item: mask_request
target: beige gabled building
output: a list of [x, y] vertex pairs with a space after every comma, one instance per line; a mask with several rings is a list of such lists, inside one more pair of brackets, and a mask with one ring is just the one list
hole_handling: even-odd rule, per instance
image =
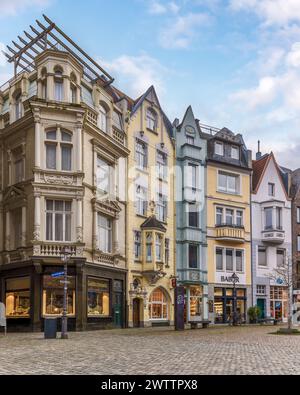
[[172, 135], [172, 126], [161, 108], [154, 88], [150, 87], [144, 95], [137, 100], [130, 103], [130, 117], [127, 134], [128, 138], [128, 148], [130, 152], [128, 162], [128, 186], [126, 240], [128, 267], [128, 326], [132, 327], [174, 324], [174, 290], [172, 285], [175, 274], [175, 222], [174, 181], [175, 147]]
[[9, 329], [16, 328], [31, 330], [42, 330], [45, 317], [60, 317], [62, 312], [63, 286], [59, 278], [51, 277], [56, 272], [61, 272], [63, 267], [60, 255], [64, 247], [69, 247], [73, 253], [69, 265], [68, 306], [69, 328], [80, 330], [88, 328], [121, 327], [126, 323], [126, 283], [125, 214], [127, 157], [129, 152], [127, 146], [126, 123], [128, 100], [112, 87], [113, 78], [82, 50], [53, 23], [46, 16], [44, 23], [38, 22], [38, 28], [23, 37], [16, 48], [7, 55], [8, 59], [15, 67], [15, 75], [0, 90], [0, 301], [5, 303]]

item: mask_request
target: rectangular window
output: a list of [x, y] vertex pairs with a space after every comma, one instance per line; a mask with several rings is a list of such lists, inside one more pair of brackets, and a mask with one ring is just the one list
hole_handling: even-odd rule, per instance
[[300, 235], [298, 235], [297, 238], [297, 252], [300, 252]]
[[216, 251], [216, 270], [221, 271], [223, 271], [223, 249], [221, 248], [217, 248]]
[[272, 197], [276, 196], [275, 195], [275, 184], [273, 183], [268, 183], [268, 195]]
[[162, 238], [160, 235], [156, 235], [156, 260], [157, 262], [161, 262], [162, 260], [162, 243], [163, 239]]
[[239, 160], [239, 147], [232, 146], [231, 149], [231, 158], [234, 159]]
[[71, 207], [72, 205], [70, 201], [46, 200], [46, 241], [71, 242]]
[[157, 151], [157, 176], [159, 179], [166, 180], [168, 175], [167, 156], [166, 154], [159, 151]]
[[14, 248], [16, 249], [20, 247], [21, 247], [22, 235], [22, 209], [20, 208], [13, 210], [12, 213], [14, 241]]
[[243, 256], [243, 251], [241, 250], [237, 250], [235, 251], [236, 259], [236, 271], [238, 272], [242, 272], [244, 271]]
[[239, 192], [239, 176], [222, 172], [219, 172], [218, 177], [218, 189], [219, 191], [228, 193], [233, 194], [238, 194]]
[[137, 167], [141, 169], [146, 169], [147, 167], [147, 146], [145, 143], [138, 140], [136, 142], [136, 159]]
[[[62, 282], [62, 278], [54, 278], [50, 275], [44, 275], [43, 278], [43, 316], [58, 316], [62, 315], [63, 311], [64, 285]], [[68, 276], [68, 281], [67, 306], [67, 313], [70, 317], [75, 315], [75, 276]]]
[[88, 278], [88, 304], [87, 308], [89, 317], [108, 317], [110, 314], [110, 285], [109, 280], [92, 278]]
[[142, 247], [141, 240], [141, 232], [139, 231], [135, 231], [134, 234], [134, 255], [136, 260], [140, 260], [141, 258], [141, 245]]
[[264, 209], [265, 219], [265, 230], [272, 230], [273, 228], [273, 208], [266, 208]]
[[226, 224], [227, 226], [231, 226], [233, 225], [234, 211], [231, 209], [226, 209]]
[[239, 210], [237, 210], [236, 213], [236, 226], [238, 227], [242, 227], [243, 225], [243, 211]]
[[99, 247], [100, 251], [104, 252], [105, 253], [112, 253], [112, 220], [100, 214], [98, 214], [98, 235]]
[[189, 247], [189, 268], [195, 268], [195, 270], [198, 266], [198, 247], [199, 246], [190, 244]]
[[215, 154], [218, 155], [223, 156], [224, 154], [224, 145], [222, 143], [216, 142], [215, 145]]
[[191, 136], [187, 136], [187, 144], [194, 145], [195, 143], [195, 138]]
[[169, 239], [165, 239], [165, 262], [166, 266], [169, 266], [170, 254], [170, 241]]
[[46, 167], [47, 169], [56, 170], [56, 145], [54, 144], [46, 144]]
[[257, 295], [266, 295], [266, 286], [264, 285], [257, 285], [256, 290]]
[[279, 230], [283, 229], [282, 228], [282, 208], [278, 207], [276, 207], [276, 228]]
[[30, 318], [30, 277], [21, 277], [17, 278], [7, 279], [5, 283], [6, 287], [5, 301], [6, 303], [6, 314], [7, 318]]
[[147, 214], [147, 204], [148, 206], [147, 197], [147, 190], [141, 186], [137, 184], [136, 189], [136, 213], [139, 215], [146, 216]]
[[226, 249], [226, 271], [233, 271], [233, 250], [231, 249]]
[[299, 225], [300, 221], [300, 207], [297, 207], [297, 222]]
[[217, 226], [221, 226], [223, 223], [223, 208], [221, 208], [217, 207], [216, 210], [216, 224]]
[[72, 147], [67, 145], [62, 145], [61, 148], [61, 155], [62, 171], [71, 171], [72, 169]]
[[194, 204], [189, 204], [189, 227], [193, 227], [198, 228], [199, 226], [199, 211], [198, 205]]
[[285, 250], [283, 249], [277, 249], [276, 253], [277, 261], [277, 267], [284, 267], [285, 265]]
[[105, 194], [110, 192], [110, 185], [111, 171], [111, 167], [108, 163], [103, 160], [98, 156], [97, 159], [97, 187], [101, 192], [105, 193]]
[[188, 175], [187, 180], [188, 178], [188, 186], [193, 189], [196, 189], [197, 187], [197, 166], [192, 164], [188, 164]]
[[152, 262], [152, 235], [151, 233], [147, 233], [146, 236], [146, 258], [147, 262]]
[[57, 80], [55, 82], [55, 100], [58, 101], [63, 101], [63, 81]]
[[258, 266], [266, 267], [267, 265], [267, 261], [266, 248], [264, 247], [258, 247]]
[[166, 222], [167, 218], [167, 197], [162, 195], [163, 194], [158, 194], [156, 207], [156, 211], [157, 219], [162, 222]]

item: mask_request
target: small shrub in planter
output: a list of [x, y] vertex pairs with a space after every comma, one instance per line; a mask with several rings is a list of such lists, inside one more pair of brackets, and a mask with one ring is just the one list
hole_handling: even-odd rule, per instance
[[251, 324], [256, 324], [258, 321], [259, 316], [260, 318], [261, 312], [261, 311], [259, 307], [257, 306], [253, 306], [248, 309], [248, 314], [249, 320]]

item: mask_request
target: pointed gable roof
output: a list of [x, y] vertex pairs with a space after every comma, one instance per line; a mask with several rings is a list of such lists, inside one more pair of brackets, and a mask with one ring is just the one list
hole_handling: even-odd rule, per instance
[[155, 215], [152, 215], [152, 216], [146, 219], [146, 220], [141, 226], [142, 229], [154, 229], [159, 230], [163, 232], [166, 232], [166, 229], [161, 222], [157, 219]]
[[267, 154], [258, 160], [253, 161], [253, 169], [252, 186], [252, 190], [254, 194], [256, 194], [261, 184], [264, 175], [268, 167], [269, 163], [273, 160], [279, 179], [287, 199], [290, 200], [287, 189], [285, 185], [284, 174], [283, 172], [278, 165], [273, 152], [269, 153], [271, 154]]
[[190, 106], [189, 104], [188, 108], [187, 108], [181, 123], [177, 126], [177, 130], [179, 130], [180, 131], [188, 119], [192, 119], [194, 122], [196, 129], [200, 136], [201, 130], [199, 126], [199, 123], [195, 117], [194, 114], [191, 104]]

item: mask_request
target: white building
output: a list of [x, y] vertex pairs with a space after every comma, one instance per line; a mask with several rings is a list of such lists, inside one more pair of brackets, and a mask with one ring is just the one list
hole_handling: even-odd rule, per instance
[[253, 162], [252, 195], [252, 273], [253, 295], [253, 304], [260, 307], [262, 317], [273, 317], [279, 320], [286, 321], [288, 304], [287, 291], [280, 278], [276, 278], [276, 268], [284, 264], [291, 254], [291, 201], [288, 195], [289, 174], [286, 169], [281, 168], [277, 163], [273, 153], [262, 156], [258, 152], [257, 160]]

